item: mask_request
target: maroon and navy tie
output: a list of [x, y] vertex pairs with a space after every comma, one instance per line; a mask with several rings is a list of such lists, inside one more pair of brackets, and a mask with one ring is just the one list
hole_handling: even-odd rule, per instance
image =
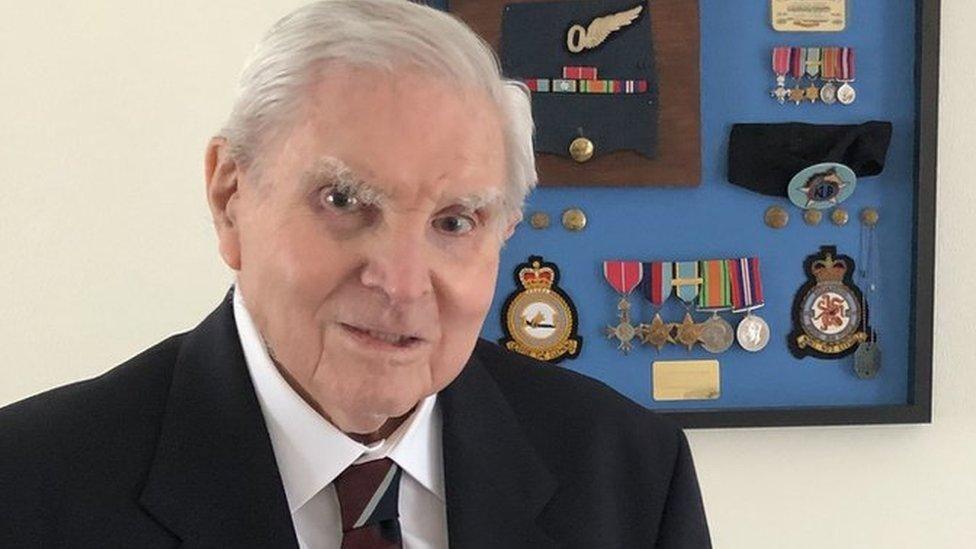
[[387, 458], [350, 466], [338, 476], [334, 482], [338, 496], [341, 511], [343, 535], [341, 549], [382, 549], [401, 548], [401, 535], [398, 517], [398, 504], [399, 484], [402, 471], [393, 461]]

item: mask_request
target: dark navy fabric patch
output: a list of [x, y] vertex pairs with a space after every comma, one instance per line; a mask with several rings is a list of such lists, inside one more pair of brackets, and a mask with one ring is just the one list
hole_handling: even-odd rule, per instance
[[[589, 138], [596, 145], [595, 156], [619, 150], [634, 150], [649, 158], [655, 158], [657, 136], [658, 90], [651, 35], [651, 3], [631, 0], [603, 0], [599, 1], [567, 1], [509, 4], [503, 10], [500, 54], [503, 71], [507, 77], [518, 79], [541, 78], [561, 78], [563, 66], [593, 66], [598, 68], [598, 78], [606, 80], [647, 80], [649, 92], [640, 94], [534, 93], [532, 102], [536, 128], [536, 151], [569, 157], [569, 144], [580, 135]], [[614, 32], [599, 46], [574, 54], [567, 47], [567, 32], [574, 23], [587, 28], [593, 19], [630, 9], [643, 4], [644, 9], [633, 23]]]

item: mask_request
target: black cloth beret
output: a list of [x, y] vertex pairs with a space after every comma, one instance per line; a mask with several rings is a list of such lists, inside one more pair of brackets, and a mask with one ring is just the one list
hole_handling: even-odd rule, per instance
[[728, 152], [728, 178], [731, 183], [762, 194], [774, 196], [787, 196], [787, 184], [801, 170], [812, 165], [825, 162], [837, 162], [850, 167], [858, 177], [879, 175], [883, 170], [892, 130], [891, 122], [870, 121], [859, 125], [824, 125], [800, 123], [760, 124], [735, 124], [731, 131]]

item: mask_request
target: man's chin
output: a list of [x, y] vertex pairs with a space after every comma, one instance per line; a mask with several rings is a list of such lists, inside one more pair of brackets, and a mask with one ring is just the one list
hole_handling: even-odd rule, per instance
[[[420, 399], [411, 401], [386, 402], [367, 408], [360, 408], [335, 415], [330, 419], [335, 426], [346, 434], [364, 436], [378, 434], [384, 439], [389, 433], [379, 431], [393, 431], [415, 408]], [[392, 427], [392, 429], [384, 429], [384, 427]]]

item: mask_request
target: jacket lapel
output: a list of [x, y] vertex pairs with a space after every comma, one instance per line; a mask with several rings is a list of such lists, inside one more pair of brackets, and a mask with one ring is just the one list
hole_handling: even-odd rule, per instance
[[297, 547], [297, 542], [270, 440], [247, 368], [234, 321], [231, 296], [229, 292], [222, 304], [196, 328], [186, 336], [175, 368], [156, 453], [140, 502], [157, 520], [183, 539], [184, 547], [209, 546], [240, 547]]
[[459, 376], [439, 394], [443, 419], [443, 447], [447, 512], [450, 546], [464, 548], [497, 547], [514, 548], [525, 547], [538, 548], [559, 546], [535, 521], [553, 494], [557, 484], [521, 430], [516, 416], [488, 371], [474, 354]]

